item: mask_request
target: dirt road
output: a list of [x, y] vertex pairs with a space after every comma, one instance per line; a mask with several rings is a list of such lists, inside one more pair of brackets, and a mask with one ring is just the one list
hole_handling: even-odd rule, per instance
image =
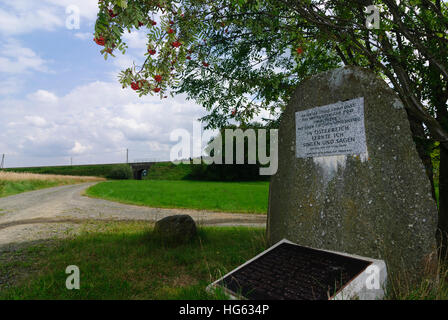
[[150, 208], [117, 203], [99, 199], [93, 199], [82, 195], [83, 191], [96, 183], [87, 183], [44, 189], [20, 194], [0, 199], [0, 251], [13, 245], [25, 242], [50, 238], [58, 235], [75, 231], [82, 221], [91, 220], [123, 220], [146, 221], [156, 221], [166, 216], [178, 214], [190, 214], [199, 225], [213, 225], [228, 226], [241, 225], [265, 227], [266, 215], [222, 213], [190, 210]]

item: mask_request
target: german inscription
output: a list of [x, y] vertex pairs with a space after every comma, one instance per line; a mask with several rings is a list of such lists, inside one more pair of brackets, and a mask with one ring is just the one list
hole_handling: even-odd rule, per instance
[[364, 97], [350, 100], [297, 112], [295, 113], [296, 119], [296, 158], [318, 157], [336, 155], [345, 155], [362, 154], [367, 152], [364, 118]]

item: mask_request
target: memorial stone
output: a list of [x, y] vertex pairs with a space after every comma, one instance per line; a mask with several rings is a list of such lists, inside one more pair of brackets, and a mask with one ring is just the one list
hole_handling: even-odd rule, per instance
[[355, 254], [385, 260], [390, 274], [406, 272], [413, 274], [421, 270], [435, 250], [435, 235], [437, 223], [437, 211], [435, 202], [432, 197], [430, 183], [415, 147], [405, 109], [400, 99], [389, 86], [372, 72], [356, 67], [345, 67], [316, 75], [301, 83], [295, 92], [282, 117], [279, 132], [279, 167], [276, 175], [271, 178], [268, 215], [268, 238], [271, 244], [286, 238], [300, 245]]

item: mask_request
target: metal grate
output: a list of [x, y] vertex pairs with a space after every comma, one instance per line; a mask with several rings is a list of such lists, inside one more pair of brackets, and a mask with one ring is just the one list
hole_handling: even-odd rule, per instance
[[372, 262], [341, 255], [288, 243], [282, 243], [253, 261], [223, 278], [217, 285], [224, 287], [236, 295], [252, 300], [326, 300], [333, 296], [349, 282], [368, 267]]

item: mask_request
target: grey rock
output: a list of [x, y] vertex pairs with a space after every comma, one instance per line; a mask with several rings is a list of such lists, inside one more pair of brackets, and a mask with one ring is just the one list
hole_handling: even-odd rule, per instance
[[196, 225], [192, 217], [188, 215], [172, 215], [164, 218], [156, 222], [154, 229], [154, 233], [159, 236], [163, 239], [172, 242], [177, 242], [181, 243], [191, 241], [197, 234], [197, 230]]
[[[385, 260], [389, 274], [418, 274], [435, 249], [435, 235], [437, 223], [437, 207], [431, 196], [430, 183], [415, 147], [405, 109], [399, 98], [387, 84], [370, 71], [355, 67], [345, 67], [316, 75], [301, 83], [295, 92], [282, 117], [279, 132], [279, 165], [277, 173], [271, 179], [268, 216], [268, 238], [271, 244], [285, 238], [302, 245], [360, 255]], [[296, 130], [295, 113], [324, 105], [364, 97], [364, 116], [367, 153], [359, 155], [343, 155], [309, 158], [297, 158], [295, 149], [290, 146], [296, 144]]]

